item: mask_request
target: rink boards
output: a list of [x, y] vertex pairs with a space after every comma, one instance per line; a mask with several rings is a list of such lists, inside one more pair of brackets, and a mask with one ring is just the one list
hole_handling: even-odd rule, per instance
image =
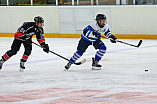
[[[135, 34], [137, 35], [133, 34], [113, 34], [119, 39], [146, 39], [150, 40], [148, 39], [156, 40], [157, 39], [157, 35], [147, 35]], [[81, 38], [81, 34], [65, 34], [51, 33], [46, 33], [43, 35], [47, 38]], [[0, 37], [13, 37], [15, 33], [0, 33]], [[33, 37], [35, 37], [34, 35]]]

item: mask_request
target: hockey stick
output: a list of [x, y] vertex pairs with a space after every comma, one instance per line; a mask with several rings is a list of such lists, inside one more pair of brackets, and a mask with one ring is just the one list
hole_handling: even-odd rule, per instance
[[[54, 52], [50, 50], [48, 51], [64, 59], [68, 61], [70, 61], [70, 60]], [[86, 62], [86, 59], [83, 60], [79, 62], [73, 64], [77, 65], [80, 65]], [[45, 48], [40, 45], [34, 42], [31, 42], [34, 44], [42, 48]]]
[[[135, 45], [128, 43], [118, 40], [116, 40], [114, 41], [118, 42], [128, 45], [135, 47], [138, 47], [136, 48], [140, 47], [141, 43], [142, 45], [142, 40], [139, 41], [138, 45]], [[113, 40], [113, 39], [107, 37], [101, 36], [102, 37], [108, 39]]]

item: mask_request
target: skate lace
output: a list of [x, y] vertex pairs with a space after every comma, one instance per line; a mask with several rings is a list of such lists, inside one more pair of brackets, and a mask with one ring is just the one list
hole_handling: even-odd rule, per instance
[[24, 66], [24, 62], [21, 62], [21, 66]]
[[4, 62], [3, 60], [0, 60], [0, 66], [2, 66]]
[[95, 61], [95, 65], [100, 65], [98, 64], [99, 62], [99, 61]]
[[65, 66], [70, 67], [71, 65], [71, 63], [69, 63]]

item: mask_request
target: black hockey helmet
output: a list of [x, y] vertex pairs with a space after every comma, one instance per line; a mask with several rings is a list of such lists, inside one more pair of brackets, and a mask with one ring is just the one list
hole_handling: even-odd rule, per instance
[[97, 20], [106, 19], [106, 16], [103, 14], [97, 14], [96, 19]]
[[39, 23], [45, 24], [44, 23], [44, 19], [40, 16], [38, 16], [34, 18], [34, 22], [38, 24]]
[[103, 14], [97, 14], [96, 19], [94, 20], [96, 20], [98, 24], [101, 28], [104, 27], [105, 24], [100, 24], [102, 19], [105, 19], [106, 21], [106, 16]]

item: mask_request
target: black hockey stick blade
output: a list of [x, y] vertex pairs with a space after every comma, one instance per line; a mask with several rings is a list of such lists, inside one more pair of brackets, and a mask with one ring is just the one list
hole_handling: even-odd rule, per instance
[[86, 59], [83, 60], [79, 62], [73, 64], [77, 65], [80, 65], [86, 62]]
[[141, 40], [140, 40], [137, 46], [137, 47], [141, 47], [139, 46], [141, 45], [143, 41]]

